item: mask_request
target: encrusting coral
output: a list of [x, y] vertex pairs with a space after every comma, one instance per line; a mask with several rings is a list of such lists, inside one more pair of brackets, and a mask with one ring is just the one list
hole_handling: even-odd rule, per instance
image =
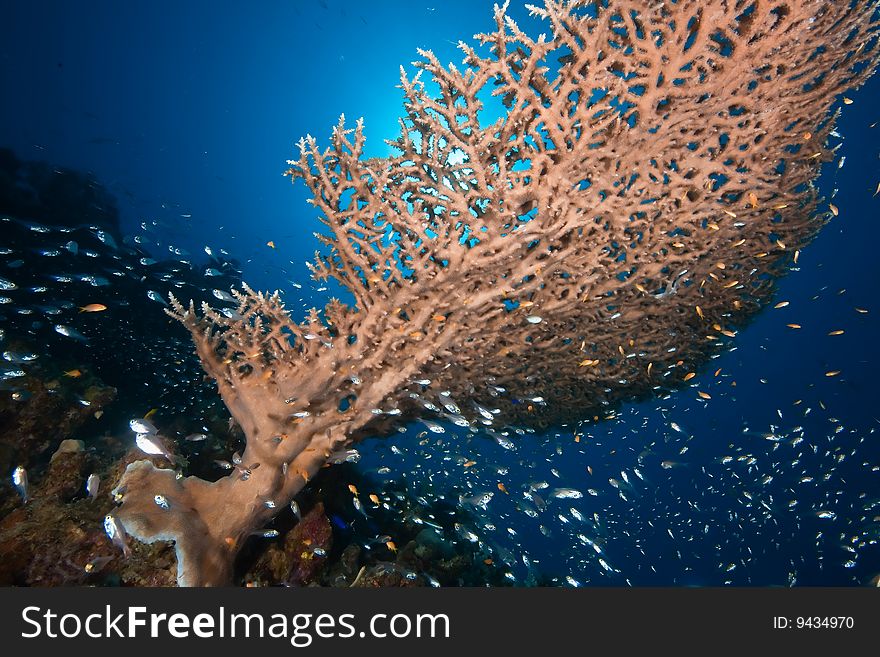
[[[277, 294], [237, 293], [238, 308], [227, 317], [204, 306], [200, 313], [173, 300], [172, 314], [190, 330], [205, 371], [216, 380], [221, 397], [248, 440], [241, 462], [232, 474], [212, 484], [143, 462], [131, 463], [116, 489], [122, 503], [116, 514], [130, 534], [144, 541], [175, 540], [181, 585], [230, 583], [234, 558], [243, 542], [288, 503], [335, 451], [430, 411], [463, 425], [542, 427], [600, 415], [611, 404], [674, 388], [700, 363], [724, 346], [773, 293], [774, 283], [826, 221], [812, 183], [834, 152], [828, 145], [839, 93], [862, 84], [878, 63], [876, 5], [872, 2], [725, 0], [655, 2], [550, 0], [529, 10], [549, 23], [551, 35], [531, 39], [497, 6], [495, 32], [475, 36], [478, 46], [461, 45], [465, 67], [444, 66], [427, 50], [413, 79], [402, 72], [405, 110], [393, 157], [365, 158], [363, 124], [348, 129], [341, 118], [325, 150], [307, 136], [287, 173], [306, 184], [327, 231], [313, 269], [316, 278], [334, 278], [354, 295], [354, 307], [335, 300], [297, 325]], [[504, 107], [503, 116], [489, 126], [479, 120], [492, 102]], [[421, 74], [430, 76], [439, 91], [429, 94]]]

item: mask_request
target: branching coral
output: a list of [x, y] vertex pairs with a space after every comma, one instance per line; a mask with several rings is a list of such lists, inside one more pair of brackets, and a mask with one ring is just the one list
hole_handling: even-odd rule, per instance
[[[216, 380], [222, 399], [248, 439], [241, 467], [213, 485], [141, 462], [131, 465], [117, 488], [124, 500], [117, 516], [140, 540], [175, 540], [182, 585], [229, 582], [234, 557], [242, 542], [294, 496], [335, 450], [433, 408], [459, 423], [550, 425], [600, 414], [607, 405], [678, 386], [686, 374], [735, 336], [736, 330], [771, 297], [775, 281], [825, 222], [812, 183], [832, 153], [827, 144], [837, 94], [862, 83], [878, 63], [876, 5], [870, 2], [719, 0], [656, 2], [550, 0], [530, 12], [548, 21], [552, 35], [531, 39], [497, 6], [495, 32], [477, 35], [475, 47], [462, 43], [465, 68], [443, 67], [431, 51], [422, 52], [415, 78], [402, 71], [405, 110], [393, 157], [366, 159], [363, 125], [337, 124], [326, 149], [307, 136], [286, 173], [307, 185], [327, 231], [312, 271], [318, 279], [333, 277], [355, 296], [354, 308], [335, 301], [296, 325], [278, 298], [244, 290], [231, 317], [174, 303], [172, 314], [190, 330], [206, 372]], [[504, 106], [503, 116], [489, 126], [480, 121], [490, 101]], [[154, 503], [156, 493], [168, 499], [167, 509]], [[440, 89], [429, 94], [423, 73]]]

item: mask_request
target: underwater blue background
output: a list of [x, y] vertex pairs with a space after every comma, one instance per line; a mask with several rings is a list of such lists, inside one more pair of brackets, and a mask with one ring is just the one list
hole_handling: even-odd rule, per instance
[[[779, 286], [778, 299], [790, 305], [765, 311], [736, 337], [736, 348], [711, 361], [689, 387], [664, 399], [623, 406], [615, 419], [537, 436], [516, 436], [512, 451], [483, 436], [445, 436], [442, 445], [418, 423], [402, 435], [362, 444], [359, 468], [377, 478], [406, 483], [412, 509], [418, 497], [464, 505], [458, 498], [492, 490], [493, 499], [460, 528], [458, 540], [469, 541], [468, 529], [493, 548], [510, 570], [509, 583], [737, 585], [865, 585], [880, 572], [880, 466], [877, 345], [880, 224], [878, 111], [880, 80], [876, 76], [841, 109], [839, 159], [825, 166], [819, 189], [840, 209]], [[319, 228], [304, 188], [281, 176], [299, 138], [310, 133], [325, 143], [340, 114], [365, 120], [369, 156], [389, 153], [383, 140], [397, 136], [400, 107], [399, 67], [417, 59], [416, 48], [431, 48], [443, 62], [461, 62], [455, 42], [494, 28], [490, 1], [355, 2], [290, 0], [254, 3], [181, 2], [127, 3], [9, 2], [0, 11], [0, 143], [21, 157], [92, 172], [117, 198], [124, 233], [147, 235], [144, 247], [160, 259], [180, 249], [205, 265], [204, 245], [224, 249], [242, 264], [243, 279], [256, 289], [282, 289], [295, 316], [339, 291], [309, 284], [305, 264], [318, 245], [311, 233]], [[524, 512], [540, 485], [597, 491], [576, 499], [546, 498], [536, 518]], [[542, 29], [515, 0], [508, 11], [531, 35]], [[144, 298], [133, 302], [132, 313], [160, 313], [160, 307]], [[462, 458], [478, 461], [472, 470], [456, 465]], [[697, 398], [696, 389], [710, 393], [710, 401]]]

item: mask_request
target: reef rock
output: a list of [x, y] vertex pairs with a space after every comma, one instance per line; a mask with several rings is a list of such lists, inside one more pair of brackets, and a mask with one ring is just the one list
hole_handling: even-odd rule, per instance
[[319, 578], [327, 563], [327, 558], [332, 546], [332, 530], [330, 522], [326, 516], [323, 504], [318, 502], [291, 531], [286, 534], [282, 542], [273, 544], [261, 555], [245, 577], [247, 582], [287, 583], [292, 586], [305, 586], [319, 583]]

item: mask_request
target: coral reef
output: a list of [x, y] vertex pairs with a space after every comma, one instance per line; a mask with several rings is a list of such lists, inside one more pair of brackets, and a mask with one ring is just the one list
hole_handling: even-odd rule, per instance
[[[837, 94], [863, 83], [877, 64], [875, 5], [869, 2], [738, 3], [727, 0], [634, 3], [549, 0], [531, 12], [547, 21], [551, 36], [529, 37], [498, 6], [495, 32], [477, 35], [478, 46], [462, 45], [465, 68], [443, 67], [431, 51], [424, 51], [415, 78], [402, 73], [405, 110], [393, 157], [365, 159], [363, 124], [348, 129], [341, 118], [324, 150], [308, 136], [286, 173], [307, 185], [327, 232], [313, 268], [316, 278], [334, 278], [354, 295], [354, 307], [335, 301], [296, 324], [278, 297], [243, 288], [234, 314], [172, 302], [171, 314], [190, 330], [203, 366], [248, 440], [240, 468], [213, 484], [141, 461], [129, 465], [116, 490], [123, 502], [116, 514], [131, 534], [145, 542], [175, 540], [181, 585], [229, 583], [239, 548], [295, 496], [335, 452], [368, 435], [378, 435], [430, 409], [458, 423], [545, 425], [603, 415], [612, 404], [675, 388], [691, 371], [735, 337], [737, 330], [769, 300], [778, 279], [826, 221], [812, 183], [832, 154], [826, 139], [833, 129]], [[490, 97], [506, 110], [491, 126], [479, 120]], [[400, 575], [395, 564], [362, 580], [389, 584]], [[420, 74], [430, 76], [440, 91], [431, 96]]]
[[56, 167], [44, 162], [22, 161], [9, 148], [0, 148], [0, 212], [53, 224], [67, 225], [77, 223], [96, 225], [114, 232], [119, 230], [119, 215], [115, 199], [92, 175], [71, 169]]
[[[126, 454], [132, 437], [116, 433], [133, 416], [161, 407], [164, 414], [188, 418], [186, 425], [169, 419], [166, 429], [186, 435], [205, 424], [216, 437], [231, 440], [238, 438], [209, 383], [180, 396], [171, 385], [178, 378], [196, 379], [201, 371], [185, 340], [167, 330], [173, 322], [161, 313], [132, 313], [132, 300], [145, 300], [152, 289], [182, 288], [197, 299], [214, 298], [210, 287], [237, 284], [240, 274], [234, 261], [212, 255], [213, 274], [207, 287], [203, 268], [183, 259], [153, 260], [137, 241], [121, 235], [112, 195], [89, 174], [39, 162], [21, 160], [6, 149], [0, 149], [0, 226], [4, 274], [12, 283], [0, 311], [0, 473], [0, 526], [1, 582], [18, 585], [81, 584], [165, 585], [176, 580], [174, 552], [166, 545], [132, 546], [132, 559], [124, 560], [102, 531], [103, 516], [114, 507], [109, 492], [125, 465], [144, 454]], [[204, 442], [184, 445], [178, 457], [204, 475], [213, 453]], [[13, 486], [12, 472], [19, 465], [27, 471], [31, 499], [25, 506]], [[89, 474], [99, 474], [102, 482], [98, 500], [86, 500], [85, 482]], [[80, 312], [81, 307], [98, 302], [106, 308], [101, 312]], [[77, 332], [65, 336], [56, 326], [61, 323]], [[115, 400], [134, 400], [135, 408], [126, 407]]]
[[328, 554], [332, 548], [332, 530], [322, 504], [318, 502], [284, 538], [280, 543], [270, 546], [263, 554], [252, 570], [258, 573], [265, 570], [267, 574], [266, 580], [272, 582], [286, 582], [291, 585], [298, 586], [315, 581], [326, 566]]
[[[130, 554], [126, 556], [102, 531], [103, 518], [114, 510], [114, 501], [108, 490], [109, 483], [118, 479], [127, 465], [143, 457], [134, 449], [119, 455], [120, 441], [108, 435], [100, 439], [62, 439], [46, 462], [29, 460], [29, 501], [25, 504], [11, 489], [0, 507], [0, 586], [171, 586], [177, 582], [177, 566], [173, 544], [161, 540], [150, 545], [129, 541]], [[323, 469], [314, 479], [315, 487], [299, 498], [308, 510], [298, 523], [292, 517], [275, 523], [280, 529], [278, 538], [255, 536], [248, 540], [243, 567], [233, 578], [250, 586], [421, 586], [432, 580], [447, 585], [486, 581], [491, 573], [474, 569], [476, 557], [444, 542], [437, 533], [403, 521], [399, 510], [373, 511], [369, 524], [382, 533], [399, 537], [404, 546], [396, 554], [383, 545], [364, 546], [364, 539], [333, 527], [330, 517], [335, 515], [337, 525], [345, 524], [336, 514], [350, 507], [349, 481], [368, 489], [376, 485], [360, 479], [353, 468]], [[100, 476], [100, 489], [92, 500], [85, 487], [89, 474]], [[160, 456], [151, 461], [158, 468], [164, 463]], [[499, 573], [495, 583], [504, 583]]]
[[57, 448], [61, 441], [72, 435], [96, 415], [100, 417], [104, 410], [116, 397], [116, 389], [90, 379], [81, 382], [76, 380], [55, 378], [45, 381], [36, 376], [28, 376], [16, 384], [16, 393], [0, 395], [0, 472], [10, 472], [17, 464], [24, 464], [27, 468], [32, 463], [37, 463], [48, 450]]
[[112, 544], [102, 528], [103, 518], [113, 507], [113, 500], [105, 493], [93, 499], [86, 495], [85, 484], [88, 474], [98, 471], [107, 482], [117, 477], [124, 462], [105, 469], [98, 457], [85, 449], [81, 441], [66, 439], [52, 456], [47, 467], [32, 484], [29, 501], [6, 515], [0, 521], [0, 585], [54, 586], [71, 585], [103, 585], [170, 586], [176, 582], [174, 551], [167, 545], [132, 545], [132, 557], [124, 559], [121, 551]]

